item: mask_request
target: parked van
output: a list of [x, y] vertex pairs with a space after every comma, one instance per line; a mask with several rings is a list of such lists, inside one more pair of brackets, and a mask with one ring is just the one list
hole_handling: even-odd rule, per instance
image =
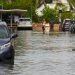
[[32, 30], [32, 20], [29, 18], [19, 18], [18, 30], [19, 29], [28, 30]]
[[65, 19], [63, 22], [62, 26], [62, 30], [65, 31], [69, 31], [69, 30], [71, 23], [71, 19]]

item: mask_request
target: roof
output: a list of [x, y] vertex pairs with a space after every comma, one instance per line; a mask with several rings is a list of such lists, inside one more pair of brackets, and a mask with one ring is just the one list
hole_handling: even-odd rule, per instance
[[23, 18], [18, 18], [21, 19], [32, 19], [30, 18], [25, 18], [21, 17]]
[[11, 10], [0, 9], [0, 12], [4, 13], [9, 12], [13, 13], [16, 12], [27, 12], [27, 10], [17, 9], [9, 9]]

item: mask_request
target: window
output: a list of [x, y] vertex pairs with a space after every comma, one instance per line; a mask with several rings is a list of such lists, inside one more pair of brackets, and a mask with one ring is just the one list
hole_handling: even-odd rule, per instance
[[1, 24], [0, 29], [0, 38], [3, 39], [4, 38], [8, 38], [9, 36], [8, 30], [6, 26], [3, 25], [3, 27]]

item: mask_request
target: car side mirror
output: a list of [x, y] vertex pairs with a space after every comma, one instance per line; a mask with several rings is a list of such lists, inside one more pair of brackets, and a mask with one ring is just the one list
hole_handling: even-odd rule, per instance
[[14, 38], [16, 38], [18, 35], [16, 33], [12, 33], [11, 35], [11, 39]]

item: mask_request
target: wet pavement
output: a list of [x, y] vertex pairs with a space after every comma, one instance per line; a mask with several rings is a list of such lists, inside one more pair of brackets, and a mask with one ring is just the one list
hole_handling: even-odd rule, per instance
[[0, 75], [75, 75], [75, 51], [71, 51], [75, 49], [75, 34], [65, 33], [50, 33], [50, 35], [46, 34], [43, 35], [43, 34], [39, 32], [27, 31], [20, 31], [18, 32], [19, 36], [20, 37], [16, 38], [16, 42], [15, 53], [14, 65], [2, 63], [0, 65]]

